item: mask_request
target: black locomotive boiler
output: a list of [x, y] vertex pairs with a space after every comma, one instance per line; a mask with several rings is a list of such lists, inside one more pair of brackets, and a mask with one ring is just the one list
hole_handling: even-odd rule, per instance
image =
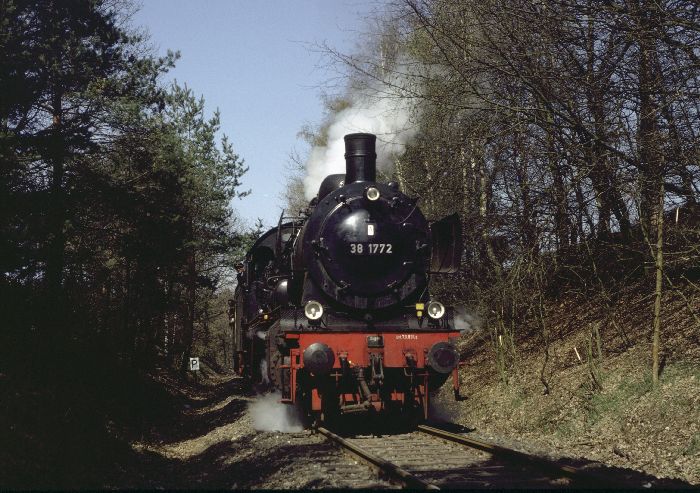
[[236, 370], [256, 381], [267, 381], [281, 393], [283, 403], [300, 403], [309, 415], [326, 420], [349, 412], [399, 411], [406, 414], [417, 411], [427, 419], [429, 395], [452, 375], [456, 397], [459, 389], [457, 367], [460, 358], [453, 343], [459, 334], [455, 329], [453, 309], [431, 298], [427, 287], [431, 273], [456, 272], [461, 254], [461, 225], [456, 215], [429, 224], [414, 199], [402, 193], [397, 184], [376, 182], [375, 135], [358, 133], [345, 136], [346, 173], [327, 176], [303, 217], [281, 218], [278, 225], [261, 236], [249, 251], [239, 268], [239, 281], [231, 308]]

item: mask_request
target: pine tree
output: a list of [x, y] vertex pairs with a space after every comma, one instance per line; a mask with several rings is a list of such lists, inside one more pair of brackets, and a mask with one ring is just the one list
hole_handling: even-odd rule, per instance
[[3, 2], [0, 20], [0, 148], [3, 169], [0, 194], [2, 198], [2, 284], [11, 286], [18, 302], [25, 298], [14, 289], [43, 287], [42, 295], [36, 297], [44, 306], [28, 310], [41, 330], [45, 353], [54, 352], [58, 342], [67, 340], [70, 327], [66, 278], [67, 268], [74, 265], [73, 255], [81, 239], [77, 230], [82, 208], [81, 197], [95, 185], [95, 163], [113, 141], [126, 130], [135, 115], [150, 107], [155, 110], [162, 105], [162, 95], [155, 82], [159, 73], [172, 65], [174, 54], [159, 60], [138, 54], [143, 39], [128, 34], [119, 24], [118, 13], [110, 2], [79, 0], [70, 2], [57, 0], [41, 1], [10, 0]]

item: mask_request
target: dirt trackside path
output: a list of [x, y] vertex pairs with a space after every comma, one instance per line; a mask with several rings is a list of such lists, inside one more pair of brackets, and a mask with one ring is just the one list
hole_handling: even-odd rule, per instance
[[[307, 432], [288, 433], [255, 431], [248, 407], [255, 397], [244, 391], [241, 378], [227, 376], [215, 376], [205, 386], [180, 388], [177, 403], [179, 410], [168, 419], [156, 422], [151, 426], [144, 424], [141, 431], [124, 429], [120, 430], [114, 425], [110, 432], [119, 440], [129, 444], [130, 453], [116, 459], [114, 475], [106, 480], [103, 486], [107, 488], [138, 488], [195, 489], [304, 488], [349, 487], [330, 477], [329, 471], [344, 467], [357, 468], [344, 454], [319, 435], [311, 435]], [[369, 470], [359, 487], [387, 487], [381, 482], [375, 481]]]
[[[172, 403], [172, 413], [162, 414], [164, 419], [150, 423], [143, 423], [134, 429], [122, 428], [113, 423], [110, 431], [122, 441], [128, 444], [132, 452], [125, 462], [118, 465], [119, 473], [104, 486], [119, 488], [184, 488], [216, 486], [210, 482], [216, 477], [218, 487], [227, 487], [223, 475], [219, 475], [223, 455], [236, 455], [231, 446], [249, 430], [241, 423], [250, 397], [243, 396], [240, 379], [229, 377], [213, 377], [209, 384], [198, 388], [193, 386], [182, 388]], [[160, 382], [167, 386], [171, 383], [165, 379]]]

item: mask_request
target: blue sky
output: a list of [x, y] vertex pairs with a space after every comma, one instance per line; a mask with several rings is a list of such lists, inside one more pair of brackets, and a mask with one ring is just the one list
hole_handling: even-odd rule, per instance
[[337, 73], [327, 68], [327, 60], [311, 47], [324, 42], [344, 52], [352, 51], [366, 25], [366, 17], [379, 6], [379, 1], [363, 0], [246, 0], [213, 0], [201, 1], [179, 0], [144, 0], [132, 23], [147, 29], [151, 35], [151, 42], [160, 54], [169, 49], [180, 50], [182, 57], [167, 78], [189, 86], [196, 93], [204, 96], [208, 111], [212, 112], [218, 107], [221, 112], [222, 131], [229, 136], [236, 150], [251, 168], [244, 178], [244, 188], [252, 188], [253, 195], [233, 202], [240, 215], [251, 225], [260, 216], [268, 227], [277, 223], [282, 203], [279, 197], [284, 185], [290, 153], [295, 150], [304, 155], [307, 147], [296, 135], [305, 123], [318, 124], [324, 116], [320, 96], [323, 89], [332, 91], [332, 79]]

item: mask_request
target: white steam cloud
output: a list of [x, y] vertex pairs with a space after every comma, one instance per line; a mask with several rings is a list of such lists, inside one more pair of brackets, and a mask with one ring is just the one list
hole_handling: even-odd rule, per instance
[[270, 383], [268, 373], [268, 364], [266, 360], [267, 359], [262, 359], [260, 363], [260, 369], [262, 381], [265, 385]]
[[298, 410], [294, 407], [280, 402], [281, 396], [278, 392], [259, 396], [256, 399], [253, 403], [249, 405], [249, 411], [253, 421], [253, 425], [256, 430], [263, 431], [274, 431], [291, 433], [294, 432], [299, 432], [303, 430]]
[[455, 329], [463, 333], [472, 333], [481, 330], [482, 321], [477, 315], [470, 314], [464, 306], [457, 305], [454, 309], [454, 319]]
[[[411, 76], [398, 71], [387, 83], [377, 87], [371, 87], [362, 92], [356, 91], [350, 94], [350, 106], [334, 115], [328, 131], [327, 146], [313, 148], [306, 163], [306, 175], [304, 179], [305, 195], [308, 201], [315, 196], [323, 179], [330, 174], [345, 173], [344, 144], [343, 138], [346, 134], [362, 132], [377, 135], [377, 163], [379, 170], [387, 173], [391, 171], [394, 157], [403, 153], [405, 147], [416, 135], [419, 126], [415, 123], [418, 110], [415, 98], [407, 97], [405, 88], [410, 87]], [[405, 67], [416, 67], [415, 61], [401, 66], [402, 71], [411, 72]]]
[[259, 339], [264, 340], [267, 338], [267, 332], [265, 331], [260, 330], [256, 331], [253, 327], [249, 327], [247, 331], [247, 336], [249, 339], [253, 339], [254, 337], [258, 337]]

